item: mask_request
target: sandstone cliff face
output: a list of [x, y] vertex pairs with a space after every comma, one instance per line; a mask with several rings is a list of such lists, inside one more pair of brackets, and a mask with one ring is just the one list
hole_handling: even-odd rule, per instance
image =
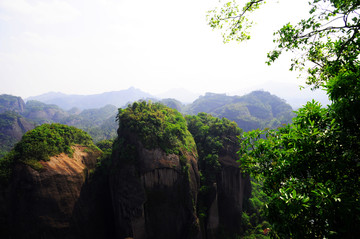
[[[81, 210], [81, 207], [89, 207], [86, 204], [78, 205], [85, 201], [81, 199], [85, 186], [89, 187], [89, 176], [90, 170], [94, 170], [97, 158], [101, 152], [95, 152], [89, 153], [87, 147], [76, 146], [72, 159], [64, 154], [52, 157], [48, 162], [40, 162], [44, 166], [39, 172], [26, 165], [18, 163], [14, 169], [10, 195], [10, 217], [11, 233], [14, 238], [81, 238], [81, 228], [85, 226], [83, 221], [79, 221], [79, 214], [83, 213], [87, 217], [86, 212]], [[99, 222], [103, 219], [99, 217]], [[90, 232], [94, 228], [89, 228]]]
[[199, 178], [196, 157], [190, 153], [181, 157], [172, 153], [168, 155], [160, 149], [149, 150], [145, 149], [139, 141], [131, 140], [126, 143], [123, 147], [132, 147], [135, 158], [130, 158], [118, 149], [113, 152], [113, 171], [110, 177], [110, 184], [115, 215], [115, 225], [117, 229], [117, 238], [122, 238], [131, 237], [136, 239], [169, 238], [179, 239], [194, 238], [198, 236], [198, 226], [196, 214], [196, 207], [197, 193], [199, 185]]

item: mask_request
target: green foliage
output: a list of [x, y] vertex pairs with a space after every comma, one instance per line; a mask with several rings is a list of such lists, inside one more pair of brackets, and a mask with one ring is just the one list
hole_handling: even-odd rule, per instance
[[333, 116], [331, 108], [325, 109], [315, 102], [309, 102], [304, 108], [300, 108], [292, 124], [278, 130], [253, 131], [248, 133], [244, 133], [240, 152], [242, 165], [245, 171], [249, 172], [256, 176], [264, 176], [264, 191], [270, 198], [268, 205], [268, 218], [273, 224], [273, 228], [279, 237], [306, 238], [320, 237], [331, 238], [352, 238], [360, 221], [360, 184], [359, 152], [360, 146], [358, 140], [354, 142], [354, 135], [345, 135], [342, 127]]
[[44, 124], [35, 128], [25, 133], [21, 141], [16, 144], [13, 150], [6, 154], [4, 157], [0, 158], [0, 184], [7, 184], [11, 176], [13, 168], [13, 164], [16, 162], [21, 162], [30, 166], [36, 170], [41, 170], [42, 166], [39, 160], [48, 161], [50, 156], [53, 156], [64, 152], [71, 156], [72, 152], [71, 146], [75, 144], [85, 145], [95, 150], [96, 146], [92, 142], [91, 137], [86, 133], [81, 130], [69, 126], [58, 124]]
[[71, 156], [72, 152], [71, 146], [75, 144], [86, 145], [84, 146], [94, 147], [91, 137], [85, 132], [74, 127], [58, 124], [44, 124], [39, 126], [32, 130], [25, 133], [21, 141], [17, 143], [14, 149], [15, 153], [15, 158], [20, 160], [38, 169], [39, 169], [39, 165], [34, 163], [41, 160], [44, 161], [48, 161], [50, 156], [54, 156], [63, 152]]
[[222, 8], [217, 8], [213, 10], [209, 11], [207, 16], [208, 24], [214, 29], [218, 29], [222, 31], [224, 43], [230, 42], [232, 40], [240, 41], [249, 40], [250, 38], [249, 30], [254, 23], [246, 17], [245, 13], [255, 11], [258, 7], [265, 2], [261, 0], [249, 0], [242, 8], [237, 4], [235, 0], [225, 3]]
[[[305, 70], [307, 74], [307, 84], [317, 87], [322, 86], [331, 78], [335, 76], [344, 69], [349, 70], [356, 70], [359, 62], [359, 38], [360, 18], [357, 12], [360, 7], [360, 2], [356, 0], [311, 0], [309, 3], [309, 15], [296, 24], [287, 23], [281, 29], [274, 33], [276, 46], [274, 50], [268, 53], [268, 64], [270, 64], [279, 58], [282, 52], [292, 51], [297, 53], [291, 62], [290, 70]], [[248, 16], [256, 9], [266, 1], [262, 0], [248, 0], [239, 2], [239, 4], [235, 1], [226, 4], [221, 8], [209, 12], [208, 17], [208, 24], [214, 29], [224, 29], [223, 33], [224, 41], [235, 40], [241, 41], [249, 39], [248, 27], [249, 23]]]
[[12, 151], [8, 153], [3, 157], [0, 157], [0, 185], [3, 186], [7, 185], [11, 176], [12, 172], [12, 168], [14, 160], [14, 152]]
[[135, 102], [127, 107], [126, 109], [120, 109], [117, 118], [119, 122], [119, 137], [128, 133], [136, 135], [141, 141], [145, 148], [149, 149], [160, 148], [168, 154], [174, 153], [178, 155], [186, 151], [191, 152], [195, 152], [195, 144], [193, 138], [187, 129], [186, 121], [182, 115], [177, 111], [167, 107], [159, 103], [154, 103], [141, 101], [139, 102]]
[[202, 185], [212, 185], [215, 181], [216, 174], [220, 169], [220, 164], [217, 157], [226, 153], [233, 153], [233, 156], [236, 157], [236, 152], [238, 147], [237, 142], [237, 137], [242, 131], [237, 127], [236, 123], [224, 118], [220, 119], [205, 113], [200, 113], [195, 116], [186, 116], [188, 128], [195, 140], [199, 157], [198, 164], [199, 162], [199, 167], [205, 181], [202, 182]]
[[96, 166], [96, 171], [101, 174], [104, 175], [108, 175], [110, 167], [111, 167], [111, 160], [112, 150], [114, 142], [114, 140], [103, 140], [99, 142], [95, 145], [103, 152], [101, 156], [101, 157], [98, 158]]
[[244, 201], [242, 218], [242, 222], [243, 238], [251, 239], [252, 238], [269, 238], [269, 236], [264, 234], [264, 230], [270, 228], [270, 224], [266, 221], [265, 208], [266, 204], [269, 200], [267, 196], [264, 192], [262, 188], [262, 181], [256, 181], [252, 179], [251, 182], [252, 187], [251, 196], [248, 200]]
[[111, 153], [114, 141], [115, 140], [103, 140], [96, 143], [96, 146], [105, 153]]

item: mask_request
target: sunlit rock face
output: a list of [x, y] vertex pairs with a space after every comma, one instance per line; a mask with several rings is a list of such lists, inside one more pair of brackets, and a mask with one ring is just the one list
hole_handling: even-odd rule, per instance
[[[197, 166], [196, 152], [188, 152], [181, 156], [173, 154], [167, 154], [160, 149], [147, 150], [135, 137], [131, 136], [119, 147], [114, 146], [112, 172], [110, 178], [110, 184], [115, 217], [115, 224], [118, 238], [124, 238], [129, 237], [137, 239], [148, 238], [174, 238], [182, 239], [199, 237], [199, 228], [196, 213], [196, 207], [197, 195], [199, 184], [199, 176]], [[130, 149], [127, 152], [124, 148]]]
[[[94, 177], [90, 175], [95, 168], [97, 158], [101, 155], [99, 151], [92, 151], [85, 147], [79, 146], [75, 146], [72, 158], [63, 153], [59, 155], [51, 157], [48, 162], [40, 161], [42, 169], [36, 170], [27, 165], [20, 163], [16, 164], [14, 168], [13, 179], [10, 186], [10, 221], [12, 238], [81, 238], [86, 236], [88, 238], [96, 238], [96, 236], [105, 236], [107, 228], [104, 228], [105, 215], [101, 213], [106, 207], [106, 192], [100, 182], [101, 180], [97, 179], [95, 185], [93, 182]], [[96, 196], [102, 191], [102, 197]]]

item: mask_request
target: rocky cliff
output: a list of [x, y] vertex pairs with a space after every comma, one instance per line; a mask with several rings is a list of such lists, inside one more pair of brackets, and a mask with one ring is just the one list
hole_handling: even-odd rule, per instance
[[209, 239], [223, 237], [225, 235], [231, 239], [241, 234], [241, 221], [244, 202], [250, 197], [251, 191], [251, 186], [249, 176], [242, 173], [238, 161], [237, 152], [239, 149], [238, 137], [241, 131], [235, 123], [223, 118], [219, 119], [205, 113], [201, 113], [196, 116], [187, 116], [188, 127], [194, 138], [198, 149], [199, 157], [199, 170], [202, 174], [201, 187], [199, 194], [199, 199], [198, 212], [201, 217], [201, 226], [203, 233], [203, 238]]
[[250, 195], [251, 188], [248, 176], [241, 173], [237, 159], [239, 129], [234, 122], [224, 119], [218, 119], [206, 114], [188, 117], [187, 122], [181, 114], [163, 105], [141, 102], [132, 105], [124, 110], [119, 110], [118, 118], [119, 126], [117, 138], [107, 154], [112, 156], [106, 157], [92, 144], [90, 136], [76, 128], [58, 124], [42, 125], [27, 133], [17, 145], [10, 156], [0, 159], [0, 238], [42, 238], [46, 239], [69, 238], [111, 238], [160, 239], [164, 238], [189, 239], [233, 238], [241, 234], [243, 205]]
[[[251, 185], [249, 176], [241, 172], [240, 165], [237, 161], [237, 157], [235, 153], [235, 149], [230, 150], [228, 147], [228, 151], [222, 151], [218, 159], [220, 166], [212, 186], [209, 190], [210, 192], [202, 198], [204, 204], [207, 208], [207, 214], [204, 223], [204, 239], [220, 238], [220, 235], [225, 235], [231, 238], [242, 234], [242, 221], [243, 205], [247, 199], [248, 200], [251, 195]], [[202, 167], [200, 170], [204, 170]]]
[[[227, 234], [241, 234], [241, 221], [243, 209], [243, 204], [251, 195], [251, 185], [249, 176], [241, 172], [239, 163], [236, 162], [237, 158], [235, 157], [231, 157], [228, 155], [224, 155], [219, 158], [221, 166], [221, 171], [217, 178], [217, 184], [216, 192], [217, 206], [218, 210], [215, 215], [218, 215], [219, 226], [226, 231]], [[210, 217], [214, 216], [210, 212]]]
[[47, 162], [41, 161], [42, 169], [37, 171], [28, 165], [21, 163], [15, 165], [13, 173], [13, 181], [11, 182], [10, 199], [10, 224], [12, 225], [11, 232], [14, 238], [68, 238], [78, 233], [78, 228], [83, 226], [84, 222], [80, 221], [76, 214], [80, 207], [78, 204], [83, 192], [83, 188], [89, 181], [89, 173], [94, 170], [97, 158], [99, 157], [100, 153], [81, 146], [74, 146], [73, 158], [63, 153], [59, 155], [51, 157]]
[[199, 178], [196, 159], [195, 155], [189, 153], [185, 156], [181, 156], [173, 154], [168, 155], [160, 149], [148, 150], [143, 147], [140, 142], [134, 142], [136, 152], [137, 156], [135, 160], [122, 156], [120, 151], [114, 151], [113, 172], [110, 179], [111, 190], [115, 215], [115, 224], [119, 238], [131, 237], [139, 239], [146, 238], [194, 238], [197, 234], [197, 220], [195, 208], [196, 204]]
[[[185, 141], [179, 140], [182, 134], [189, 134], [186, 127], [175, 136], [169, 131], [173, 143], [165, 146], [162, 142], [162, 130], [167, 131], [167, 127], [172, 128], [185, 122], [180, 114], [174, 115], [173, 110], [157, 105], [143, 103], [119, 114], [119, 136], [114, 146], [112, 158], [113, 162], [110, 184], [115, 216], [115, 223], [118, 238], [124, 238], [129, 237], [139, 239], [171, 238], [178, 239], [196, 238], [200, 235], [196, 212], [197, 194], [199, 187], [199, 177], [197, 165], [197, 154], [195, 149], [187, 151], [184, 147]], [[158, 136], [149, 141], [144, 138], [143, 127], [138, 127], [140, 122], [144, 122], [150, 133], [154, 123], [159, 128]], [[146, 110], [153, 111], [155, 118], [140, 114]], [[131, 117], [144, 117], [135, 122]], [[170, 119], [173, 115], [176, 119], [173, 123]]]

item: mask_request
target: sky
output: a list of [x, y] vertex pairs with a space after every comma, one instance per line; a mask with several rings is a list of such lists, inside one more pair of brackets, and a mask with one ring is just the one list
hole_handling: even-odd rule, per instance
[[283, 85], [284, 89], [277, 87], [277, 91], [294, 95], [302, 92], [288, 92], [286, 85], [296, 86], [303, 83], [305, 79], [297, 79], [298, 73], [288, 71], [290, 55], [286, 55], [270, 67], [266, 65], [266, 53], [273, 48], [273, 32], [288, 22], [296, 22], [308, 8], [306, 0], [275, 0], [265, 6], [252, 16], [257, 25], [252, 29], [252, 38], [249, 42], [223, 44], [220, 33], [211, 29], [206, 22], [206, 12], [223, 3], [216, 0], [183, 0], [179, 1], [157, 0], [0, 0], [0, 92], [20, 96], [24, 98], [52, 91], [70, 94], [95, 94], [104, 92], [121, 90], [134, 87], [155, 95], [176, 88], [182, 88], [200, 94], [207, 92], [235, 94], [240, 94], [250, 89], [261, 89], [265, 86], [279, 86]]

